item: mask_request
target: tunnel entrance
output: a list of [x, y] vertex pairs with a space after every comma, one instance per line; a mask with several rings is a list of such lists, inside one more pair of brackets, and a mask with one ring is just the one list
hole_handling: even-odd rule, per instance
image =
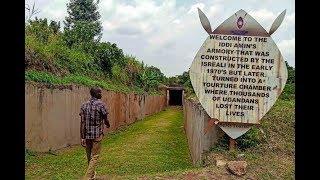
[[168, 105], [171, 106], [182, 106], [183, 102], [182, 103], [183, 99], [183, 88], [181, 87], [170, 87], [167, 89], [168, 97], [168, 102], [169, 100]]

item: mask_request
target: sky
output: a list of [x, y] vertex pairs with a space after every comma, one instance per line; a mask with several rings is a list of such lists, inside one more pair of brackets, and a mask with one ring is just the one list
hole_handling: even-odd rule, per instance
[[[201, 25], [197, 10], [198, 7], [205, 13], [209, 20], [213, 30], [217, 27], [225, 20], [241, 9], [245, 10], [254, 18], [268, 31], [276, 18], [282, 11], [286, 10], [286, 15], [281, 25], [275, 33], [271, 36], [279, 48], [283, 57], [291, 66], [295, 67], [295, 7], [294, 0], [244, 0], [240, 1], [232, 0], [133, 0], [100, 0], [99, 5], [99, 9], [103, 31], [102, 41], [108, 41], [114, 43], [127, 54], [135, 56], [138, 60], [150, 65], [157, 67], [167, 76], [173, 76], [181, 74], [188, 70], [197, 52], [208, 36], [208, 35]], [[67, 15], [67, 9], [66, 5], [70, 0], [26, 0], [25, 3], [31, 5], [35, 2], [35, 7], [41, 11], [35, 15], [39, 18], [46, 18], [50, 20], [63, 21]]]

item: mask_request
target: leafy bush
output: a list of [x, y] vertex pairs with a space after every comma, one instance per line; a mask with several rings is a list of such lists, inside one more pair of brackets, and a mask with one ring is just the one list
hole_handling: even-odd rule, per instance
[[126, 67], [126, 73], [127, 73], [129, 78], [129, 82], [131, 86], [140, 86], [140, 88], [142, 84], [139, 83], [140, 79], [139, 80], [140, 76], [139, 75], [143, 72], [144, 68], [144, 67], [143, 63], [140, 63], [135, 57], [129, 56], [125, 56], [126, 62], [127, 62]]
[[143, 89], [148, 92], [149, 91], [155, 90], [164, 80], [165, 79], [163, 74], [158, 68], [154, 67], [153, 66], [149, 67], [146, 66], [141, 74], [139, 74], [139, 80], [141, 84]]
[[102, 70], [108, 74], [112, 74], [112, 67], [116, 65], [117, 65], [124, 68], [126, 65], [126, 63], [124, 55], [122, 50], [118, 48], [116, 44], [112, 44], [109, 42], [101, 42], [103, 43], [99, 43], [92, 52], [93, 55], [97, 63], [101, 68]]
[[[27, 36], [26, 41], [26, 47], [35, 51], [41, 59], [39, 61], [47, 61], [51, 63], [51, 65], [62, 71], [64, 70], [72, 74], [74, 73], [93, 74], [99, 73], [100, 69], [99, 65], [94, 63], [94, 58], [89, 54], [74, 48], [71, 49], [64, 45], [62, 41], [61, 42], [61, 37], [55, 36], [50, 37], [50, 43], [44, 44], [40, 42], [32, 36]], [[56, 73], [55, 71], [50, 73]]]
[[[244, 134], [238, 138], [236, 140], [237, 146], [240, 150], [244, 150], [249, 148], [256, 147], [262, 142], [262, 137], [263, 137], [259, 129], [255, 127], [253, 127]], [[210, 149], [213, 150], [228, 150], [229, 148], [229, 141], [230, 137], [226, 134], [223, 134], [225, 135], [221, 138], [219, 140], [217, 144], [214, 148]]]
[[293, 68], [293, 67], [289, 65], [287, 61], [285, 61], [288, 73], [287, 85], [288, 84], [296, 83], [295, 82], [295, 68]]
[[85, 50], [86, 50], [87, 53], [90, 50], [85, 48], [89, 45], [90, 46], [93, 44], [98, 43], [98, 41], [95, 41], [94, 38], [96, 35], [96, 30], [94, 29], [96, 25], [89, 22], [83, 21], [76, 21], [74, 26], [73, 29], [66, 29], [66, 27], [63, 34], [63, 38], [65, 42], [70, 48], [75, 47]]
[[25, 32], [27, 36], [29, 35], [33, 35], [36, 39], [42, 43], [48, 43], [49, 38], [51, 35], [55, 35], [60, 34], [60, 30], [59, 32], [60, 26], [60, 22], [52, 21], [48, 25], [48, 21], [46, 18], [42, 19], [43, 18], [38, 19], [36, 16], [35, 20], [29, 20], [27, 24], [26, 25]]
[[237, 147], [242, 150], [246, 150], [245, 149], [258, 146], [262, 140], [262, 135], [259, 129], [255, 127], [254, 127], [247, 131], [244, 135], [243, 135], [239, 137], [236, 141], [237, 143]]
[[284, 100], [288, 100], [296, 98], [295, 97], [295, 83], [291, 83], [293, 84], [286, 84], [283, 91], [282, 92], [282, 93], [279, 98]]
[[126, 83], [128, 80], [129, 79], [123, 68], [118, 65], [114, 65], [112, 68], [112, 76], [118, 80], [123, 83]]
[[26, 27], [26, 34], [29, 35], [31, 34], [35, 36], [40, 42], [45, 43], [48, 41], [48, 38], [50, 34], [52, 34], [53, 31], [52, 30], [48, 25], [47, 19], [38, 19], [36, 16], [35, 20], [31, 21], [29, 21], [29, 23]]

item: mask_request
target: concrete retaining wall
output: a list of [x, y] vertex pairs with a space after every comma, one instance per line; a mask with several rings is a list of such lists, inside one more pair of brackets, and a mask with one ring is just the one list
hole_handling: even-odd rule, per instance
[[[60, 149], [69, 145], [80, 144], [80, 120], [79, 111], [81, 104], [90, 98], [88, 87], [76, 86], [64, 86], [49, 88], [39, 84], [27, 83], [25, 87], [25, 134], [26, 148], [36, 151], [44, 152], [44, 151]], [[106, 133], [117, 129], [122, 126], [130, 124], [149, 115], [156, 113], [164, 109], [167, 104], [167, 99], [166, 95], [161, 95], [155, 96], [131, 94], [119, 93], [103, 90], [102, 95], [102, 99], [107, 105], [109, 113], [110, 129], [105, 129]]]
[[188, 141], [188, 144], [192, 160], [194, 165], [200, 165], [202, 160], [202, 156], [204, 152], [209, 150], [210, 146], [211, 148], [224, 133], [218, 126], [213, 126], [211, 130], [204, 134], [204, 130], [207, 125], [210, 118], [206, 112], [203, 108], [200, 103], [184, 98], [183, 97], [184, 125]]

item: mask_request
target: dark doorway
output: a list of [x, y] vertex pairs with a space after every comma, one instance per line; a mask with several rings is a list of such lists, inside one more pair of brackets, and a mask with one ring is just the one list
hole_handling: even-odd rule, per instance
[[178, 106], [182, 106], [182, 90], [169, 90], [169, 105]]

